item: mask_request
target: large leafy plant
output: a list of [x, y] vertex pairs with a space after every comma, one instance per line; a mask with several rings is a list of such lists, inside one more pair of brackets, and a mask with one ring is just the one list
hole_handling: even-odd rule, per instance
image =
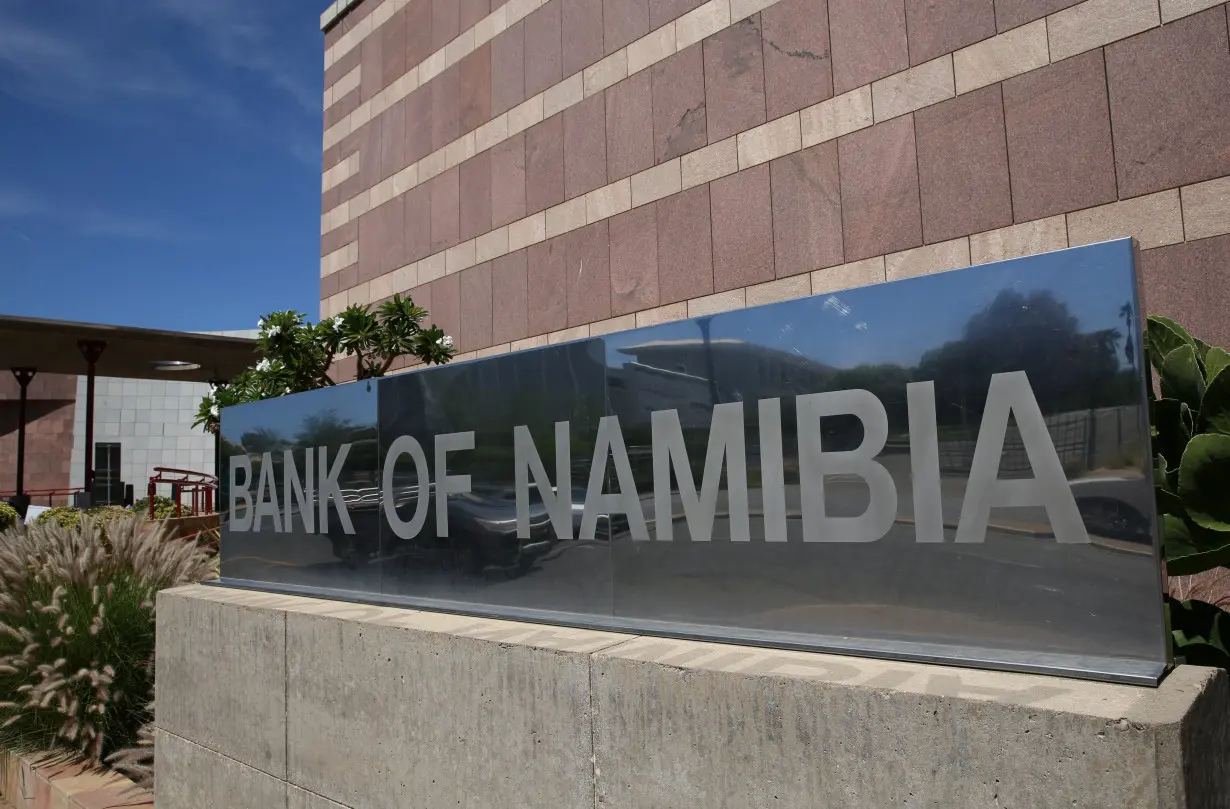
[[[1230, 372], [1230, 353], [1196, 339], [1175, 321], [1159, 316], [1148, 317], [1146, 347], [1157, 378], [1158, 397], [1150, 390], [1151, 424], [1157, 504], [1169, 576], [1187, 576], [1230, 565]], [[1175, 654], [1192, 663], [1230, 668], [1230, 614], [1214, 605], [1196, 600], [1167, 600]]]
[[258, 351], [263, 358], [254, 366], [215, 388], [201, 403], [193, 426], [203, 426], [208, 432], [217, 432], [220, 408], [330, 386], [345, 380], [336, 378], [335, 359], [343, 356], [356, 358], [356, 380], [382, 377], [398, 357], [410, 355], [427, 364], [446, 363], [455, 355], [452, 338], [436, 325], [423, 326], [429, 313], [410, 299], [395, 295], [372, 311], [372, 306], [354, 304], [339, 314], [314, 325], [307, 322], [304, 315], [295, 311], [281, 311], [268, 314], [259, 320]]

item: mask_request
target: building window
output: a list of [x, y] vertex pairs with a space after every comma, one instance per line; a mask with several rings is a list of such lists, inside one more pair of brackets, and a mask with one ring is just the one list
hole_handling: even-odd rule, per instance
[[124, 487], [121, 478], [121, 445], [117, 443], [95, 443], [95, 472], [93, 500], [94, 505], [122, 505], [124, 494]]

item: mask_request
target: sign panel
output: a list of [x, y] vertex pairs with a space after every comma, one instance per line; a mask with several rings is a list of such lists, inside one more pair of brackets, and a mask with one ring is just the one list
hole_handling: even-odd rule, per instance
[[1133, 244], [1124, 240], [698, 318], [229, 408], [222, 414], [224, 473], [221, 581], [225, 584], [639, 632], [1156, 684], [1169, 663], [1152, 489], [1146, 389]]

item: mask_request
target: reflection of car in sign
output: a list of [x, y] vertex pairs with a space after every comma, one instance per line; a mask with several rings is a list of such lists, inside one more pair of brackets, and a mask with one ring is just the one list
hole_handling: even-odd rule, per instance
[[1153, 539], [1150, 515], [1155, 508], [1152, 489], [1144, 485], [1125, 486], [1129, 481], [1121, 477], [1102, 476], [1085, 478], [1071, 482], [1070, 487], [1078, 508], [1090, 535], [1149, 544]]

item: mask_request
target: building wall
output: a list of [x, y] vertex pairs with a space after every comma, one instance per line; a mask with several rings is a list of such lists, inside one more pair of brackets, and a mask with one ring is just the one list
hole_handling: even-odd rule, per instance
[[[209, 384], [178, 381], [138, 380], [100, 377], [95, 380], [95, 410], [94, 443], [119, 443], [122, 482], [133, 484], [136, 498], [143, 497], [154, 467], [161, 466], [214, 474], [214, 437], [201, 429], [192, 427], [201, 400], [209, 391]], [[72, 449], [71, 486], [83, 486], [84, 475], [86, 377], [77, 377], [77, 393], [72, 425]], [[163, 486], [161, 494], [169, 494], [169, 487]]]
[[321, 314], [407, 292], [456, 338], [463, 357], [486, 354], [1130, 235], [1141, 241], [1147, 311], [1175, 316], [1211, 343], [1230, 344], [1230, 283], [1230, 43], [1226, 5], [1200, 0], [614, 0], [361, 0], [326, 33]]
[[[63, 489], [69, 486], [73, 404], [76, 389], [73, 376], [40, 374], [32, 381], [27, 392], [27, 416], [24, 487], [26, 491]], [[20, 388], [10, 372], [4, 370], [0, 375], [0, 492], [15, 492]]]

